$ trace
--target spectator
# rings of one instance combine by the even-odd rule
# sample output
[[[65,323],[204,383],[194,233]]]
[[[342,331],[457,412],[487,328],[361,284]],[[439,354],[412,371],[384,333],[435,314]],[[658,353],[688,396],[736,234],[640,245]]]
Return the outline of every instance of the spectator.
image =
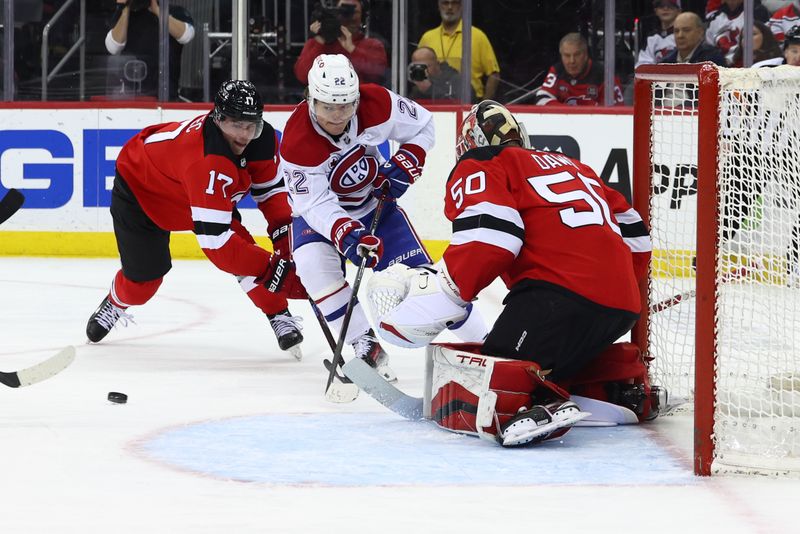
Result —
[[[662,59],[661,63],[696,63],[710,61],[721,66],[725,64],[723,55],[718,48],[705,42],[705,28],[702,21],[698,15],[692,12],[684,12],[677,16],[673,25],[676,49]]]
[[[108,52],[113,55],[125,54],[135,56],[146,64],[145,76],[141,83],[141,94],[157,95],[159,72],[159,52],[160,12],[158,0],[117,0],[117,10],[113,19],[113,26],[106,36],[105,43]],[[169,34],[169,96],[171,100],[177,97],[180,74],[181,57],[183,46],[192,40],[195,33],[191,16],[187,10],[178,6],[170,6],[168,22]]]
[[[439,63],[435,51],[429,47],[422,47],[417,49],[412,53],[408,71],[408,79],[413,85],[409,93],[410,98],[418,101],[423,100],[439,101],[444,100],[461,101],[461,94],[460,73],[447,63]],[[471,91],[471,99],[474,99],[474,93]]]
[[[767,23],[777,40],[782,44],[785,34],[794,26],[800,24],[800,0],[795,0],[782,8],[775,11]]]
[[[308,85],[308,73],[315,58],[321,54],[342,54],[349,58],[362,83],[384,84],[388,62],[385,47],[380,40],[364,36],[364,32],[368,11],[368,0],[338,0],[336,12],[319,8],[312,14],[312,22],[309,29],[314,36],[306,42],[294,67],[295,77],[304,85]],[[331,22],[334,16],[338,17],[340,23],[338,35],[335,32],[335,24]]]
[[[543,84],[536,92],[535,96],[537,105],[566,105],[595,106],[604,103],[604,70],[602,64],[593,62],[588,53],[588,44],[585,38],[576,32],[565,34],[559,44],[559,52],[562,60],[550,68]],[[623,102],[620,80],[615,75],[614,84],[614,101],[616,105]]]
[[[779,44],[767,25],[763,22],[755,21],[753,29],[753,64],[774,58],[782,58],[782,52]],[[734,53],[732,67],[743,67],[743,48],[739,46]]]
[[[680,0],[654,0],[653,4],[654,12],[660,23],[660,27],[654,30],[648,35],[645,46],[640,50],[636,65],[651,64],[657,63],[668,53],[675,49],[675,39],[673,33],[673,24],[676,18],[681,11],[681,5]]]
[[[722,0],[720,7],[707,16],[708,26],[706,37],[708,44],[718,47],[723,54],[727,65],[732,65],[735,52],[739,48],[740,38],[744,22],[744,0]],[[758,0],[754,0],[754,19],[764,22],[770,17],[767,11]]]
[[[761,61],[753,65],[754,68],[761,67],[771,67],[781,65],[785,65],[800,66],[800,24],[791,28],[785,32],[785,38],[783,44],[783,51],[782,55],[774,58]]]
[[[462,46],[462,9],[461,0],[438,0],[438,4],[440,15],[442,21],[441,25],[425,32],[419,42],[418,47],[428,47],[434,50],[439,61],[448,64],[457,71],[461,72]],[[499,74],[500,68],[490,41],[484,32],[473,25],[471,29],[471,86],[478,100],[495,98],[499,81]]]

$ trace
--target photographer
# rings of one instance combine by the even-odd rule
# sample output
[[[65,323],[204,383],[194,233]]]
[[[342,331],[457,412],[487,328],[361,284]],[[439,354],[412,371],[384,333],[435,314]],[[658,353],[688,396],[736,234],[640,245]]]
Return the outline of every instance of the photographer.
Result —
[[[159,71],[159,48],[160,12],[158,0],[116,0],[117,9],[112,20],[112,28],[107,34],[105,42],[108,52],[113,55],[132,55],[146,63],[146,75],[142,82],[140,95],[157,95]],[[194,36],[193,20],[187,10],[178,6],[170,6],[168,21],[169,35],[169,91],[170,99],[177,98],[182,49],[184,45],[192,40]]]
[[[413,85],[410,90],[409,97],[422,103],[426,100],[442,102],[442,100],[456,102],[460,101],[461,93],[460,73],[448,64],[438,62],[435,51],[429,47],[419,47],[411,54],[411,62],[408,67],[408,79]],[[474,99],[474,92],[471,91],[471,99]]]
[[[317,5],[312,15],[312,21],[309,28],[314,37],[306,42],[294,67],[295,77],[305,86],[308,82],[308,73],[315,57],[321,54],[343,54],[350,60],[362,83],[384,84],[388,62],[385,48],[381,41],[364,35],[365,24],[368,8],[368,0],[338,0],[336,8],[330,9]]]

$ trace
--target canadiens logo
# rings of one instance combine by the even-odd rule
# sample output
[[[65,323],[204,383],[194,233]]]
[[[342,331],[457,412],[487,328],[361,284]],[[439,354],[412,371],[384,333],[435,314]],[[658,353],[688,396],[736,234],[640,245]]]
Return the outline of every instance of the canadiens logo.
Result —
[[[332,168],[329,176],[331,189],[337,195],[347,195],[358,191],[371,184],[377,176],[378,170],[378,162],[375,157],[367,155],[364,145],[357,145],[337,159],[331,161]]]

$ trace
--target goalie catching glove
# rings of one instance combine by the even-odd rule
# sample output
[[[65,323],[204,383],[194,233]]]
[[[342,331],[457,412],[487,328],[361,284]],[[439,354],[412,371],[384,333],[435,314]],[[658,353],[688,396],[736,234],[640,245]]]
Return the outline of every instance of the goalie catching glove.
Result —
[[[374,268],[380,260],[383,248],[382,240],[368,232],[362,223],[355,219],[341,218],[336,221],[333,226],[331,240],[340,254],[348,259],[355,265],[360,265],[362,258],[367,257],[366,267]]]
[[[401,147],[390,159],[380,166],[378,174],[373,183],[375,190],[373,194],[378,197],[382,197],[390,199],[398,199],[406,192],[409,186],[419,179],[426,154],[421,148],[415,145],[406,144]]]

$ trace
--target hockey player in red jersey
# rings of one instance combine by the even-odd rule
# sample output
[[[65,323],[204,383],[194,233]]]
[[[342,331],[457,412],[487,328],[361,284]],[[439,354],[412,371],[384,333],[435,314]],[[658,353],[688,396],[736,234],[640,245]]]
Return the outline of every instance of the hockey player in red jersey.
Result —
[[[193,231],[203,252],[220,269],[237,276],[241,287],[256,306],[266,314],[276,334],[280,348],[300,357],[299,344],[303,340],[298,317],[293,317],[288,310],[286,296],[304,298],[305,294],[295,275],[290,261],[289,226],[291,219],[284,182],[277,174],[278,144],[275,130],[262,120],[263,104],[253,84],[242,80],[231,80],[222,84],[215,98],[215,107],[211,113],[178,123],[167,123],[147,127],[126,143],[118,156],[110,210],[122,265],[112,282],[111,289],[87,323],[87,336],[91,342],[100,342],[118,320],[128,320],[127,307],[145,304],[154,295],[171,266],[169,240],[171,231]],[[242,223],[235,204],[249,192],[267,220],[275,251],[272,255],[257,245]]]
[[[352,291],[344,276],[344,258],[358,265],[364,252],[370,256],[367,266],[378,271],[397,263],[412,266],[429,265],[431,260],[405,213],[396,202],[421,175],[427,151],[434,145],[434,131],[431,113],[415,103],[377,85],[359,83],[358,77],[349,60],[341,54],[322,54],[315,59],[309,72],[307,100],[298,105],[287,122],[281,144],[281,173],[288,187],[294,216],[292,230],[294,261],[304,286],[334,330],[340,331]],[[388,356],[377,340],[359,303],[353,309],[345,341],[352,345],[356,354],[391,380],[395,375],[388,366]],[[462,324],[454,325],[454,331],[464,339],[481,339],[487,330],[478,313],[469,315]],[[377,203],[376,196],[382,194],[387,200],[374,236],[368,232]],[[379,153],[379,146],[389,140],[395,141],[400,147],[387,160]]]
[[[457,147],[458,161],[446,183],[445,214],[452,221],[453,237],[435,270],[393,268],[393,272],[374,276],[367,287],[370,304],[387,301],[386,294],[398,287],[402,302],[392,309],[373,309],[382,338],[409,347],[428,344],[450,322],[462,320],[465,306],[499,276],[509,289],[503,310],[480,348],[468,352],[499,357],[492,365],[477,357],[486,374],[484,380],[459,381],[458,370],[433,393],[432,414],[436,422],[449,429],[493,436],[506,446],[521,445],[559,436],[586,415],[557,384],[581,386],[595,381],[583,373],[601,360],[616,369],[608,381],[644,382],[647,373],[638,350],[630,344],[608,347],[631,329],[641,310],[637,280],[646,273],[651,250],[649,235],[641,218],[620,193],[606,186],[590,167],[563,154],[532,151],[524,129],[504,106],[487,100],[473,107],[461,125]],[[462,350],[453,368],[471,359]]]

